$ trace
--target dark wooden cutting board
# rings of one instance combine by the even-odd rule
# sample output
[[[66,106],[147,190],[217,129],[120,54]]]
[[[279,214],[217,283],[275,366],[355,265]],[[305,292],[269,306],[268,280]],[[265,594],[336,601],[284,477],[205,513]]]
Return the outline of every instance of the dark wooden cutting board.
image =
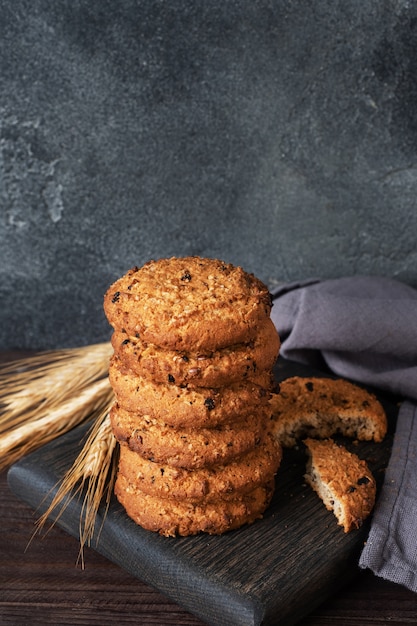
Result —
[[[369,521],[359,530],[346,534],[315,494],[304,482],[305,456],[301,448],[285,452],[283,461],[276,478],[276,490],[271,506],[262,519],[250,526],[218,536],[202,535],[184,538],[165,538],[140,528],[129,519],[115,498],[104,520],[102,510],[97,521],[98,531],[92,543],[93,548],[140,579],[148,583],[209,624],[215,626],[240,626],[278,624],[285,625],[294,624],[355,576],[359,554],[369,531]],[[16,495],[40,513],[46,510],[59,480],[75,459],[85,436],[87,426],[81,426],[11,466],[8,475],[9,486]],[[392,435],[397,414],[397,406],[392,400],[381,397],[389,418],[390,432],[383,443],[348,443],[357,454],[368,461],[380,487],[391,449]],[[57,523],[77,539],[81,503],[74,498]],[[283,360],[280,356],[276,369],[278,381],[293,375],[307,376],[323,374],[301,365]]]

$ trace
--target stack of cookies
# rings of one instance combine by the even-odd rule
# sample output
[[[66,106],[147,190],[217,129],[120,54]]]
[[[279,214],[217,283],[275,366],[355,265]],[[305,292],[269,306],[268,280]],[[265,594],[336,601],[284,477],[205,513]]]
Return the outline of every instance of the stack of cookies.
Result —
[[[114,351],[108,375],[117,399],[111,411],[112,429],[120,445],[120,459],[115,493],[129,516],[141,526],[166,536],[191,535],[201,532],[220,534],[260,518],[270,502],[274,488],[274,477],[281,460],[281,446],[269,431],[272,369],[279,353],[279,338],[270,317],[271,301],[268,289],[259,279],[237,267],[218,260],[194,257],[152,260],[140,268],[134,268],[110,287],[104,298],[105,313],[114,330],[112,341]]]

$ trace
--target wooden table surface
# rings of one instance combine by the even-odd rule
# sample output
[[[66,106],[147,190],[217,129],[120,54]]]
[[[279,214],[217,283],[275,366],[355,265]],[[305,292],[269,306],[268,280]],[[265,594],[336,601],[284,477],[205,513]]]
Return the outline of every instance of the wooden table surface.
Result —
[[[85,549],[85,570],[77,566],[78,542],[58,527],[51,528],[48,533],[32,537],[37,516],[33,510],[13,495],[7,485],[7,475],[4,471],[0,476],[0,624],[17,626],[36,625],[84,626],[114,624],[121,625],[128,624],[146,626],[204,626],[201,621],[147,585],[138,580],[91,549]],[[402,587],[375,577],[372,573],[359,571],[355,580],[300,622],[300,626],[371,626],[417,624],[417,595]]]

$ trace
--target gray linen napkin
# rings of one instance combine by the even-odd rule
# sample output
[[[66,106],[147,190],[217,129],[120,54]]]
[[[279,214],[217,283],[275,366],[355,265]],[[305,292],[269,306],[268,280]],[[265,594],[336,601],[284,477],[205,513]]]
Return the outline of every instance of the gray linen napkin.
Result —
[[[357,276],[323,281],[314,279],[280,285],[272,293],[274,305],[271,314],[281,338],[281,353],[283,357],[317,367],[326,366],[337,375],[393,393],[403,399],[398,417],[392,452],[380,496],[375,508],[368,539],[360,557],[359,567],[370,569],[377,575],[405,586],[417,593],[417,290],[393,279],[375,276]]]

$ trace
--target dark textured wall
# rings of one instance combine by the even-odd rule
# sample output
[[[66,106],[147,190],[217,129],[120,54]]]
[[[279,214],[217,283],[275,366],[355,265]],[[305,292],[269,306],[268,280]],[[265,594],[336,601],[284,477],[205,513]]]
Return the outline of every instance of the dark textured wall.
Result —
[[[108,285],[132,266],[160,256],[196,254],[223,258],[257,274],[271,286],[282,280],[360,274],[384,274],[417,286],[417,4],[402,0],[235,1],[141,0],[0,0],[0,348],[73,346],[108,339],[110,332],[102,311],[102,296]]]

